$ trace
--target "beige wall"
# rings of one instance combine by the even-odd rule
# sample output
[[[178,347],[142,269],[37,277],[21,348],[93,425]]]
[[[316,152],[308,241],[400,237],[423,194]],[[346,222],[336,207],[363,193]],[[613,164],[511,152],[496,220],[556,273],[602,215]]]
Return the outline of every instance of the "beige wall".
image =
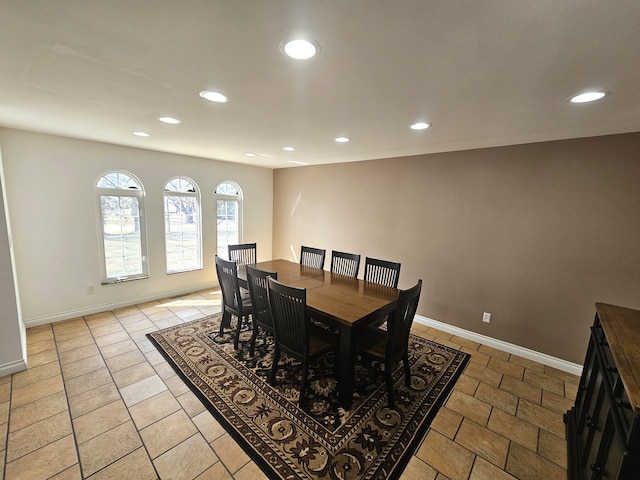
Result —
[[[217,284],[214,260],[216,249],[216,219],[215,188],[221,181],[230,180],[237,183],[243,191],[243,241],[259,243],[258,254],[260,259],[269,259],[272,251],[272,170],[231,163],[9,129],[0,129],[0,143],[6,181],[6,194],[15,254],[15,268],[20,295],[22,318],[28,327],[210,287]],[[145,226],[147,234],[149,278],[101,286],[100,259],[101,235],[95,185],[98,179],[109,170],[124,170],[136,175],[145,189]],[[202,213],[203,269],[173,274],[166,273],[164,233],[163,187],[174,176],[187,176],[199,187]],[[95,286],[93,295],[88,293],[88,286]]]
[[[301,243],[323,248],[334,249],[370,256],[403,262],[399,287],[406,288],[421,278],[425,281],[418,314],[576,363],[583,363],[596,300],[640,309],[640,133],[371,161],[276,170],[274,174],[273,258],[297,259]],[[492,323],[482,324],[482,313],[491,312]]]

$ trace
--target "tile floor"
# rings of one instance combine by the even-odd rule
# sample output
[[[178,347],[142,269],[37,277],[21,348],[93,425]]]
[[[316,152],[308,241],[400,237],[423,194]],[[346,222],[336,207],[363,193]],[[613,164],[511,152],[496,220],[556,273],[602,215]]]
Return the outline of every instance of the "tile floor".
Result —
[[[149,332],[220,311],[220,293],[212,289],[173,299],[162,300],[28,329],[28,370],[0,378],[0,480],[77,479],[257,479],[266,478],[183,383],[144,335]],[[579,379],[572,375],[493,348],[416,324],[415,333],[471,353],[471,360],[403,474],[402,479],[438,480],[479,479],[566,479],[566,446],[562,414],[572,405]]]

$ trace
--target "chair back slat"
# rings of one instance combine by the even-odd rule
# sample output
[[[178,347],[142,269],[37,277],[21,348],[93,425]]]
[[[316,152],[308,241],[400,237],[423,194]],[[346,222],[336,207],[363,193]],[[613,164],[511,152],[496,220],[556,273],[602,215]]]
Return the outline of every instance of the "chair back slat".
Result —
[[[260,270],[250,265],[246,265],[246,269],[248,289],[250,294],[251,301],[253,308],[253,320],[267,330],[274,333],[274,326],[272,316],[268,301],[268,284],[267,277],[277,279],[277,272],[271,272]]]
[[[268,300],[272,315],[275,329],[275,341],[283,351],[299,359],[305,358],[308,354],[309,346],[309,340],[307,327],[306,304],[306,289],[293,287],[283,284],[272,278],[268,278]]]
[[[365,267],[364,280],[386,286],[388,287],[397,288],[398,284],[401,265],[399,262],[394,262],[366,257],[365,262]]]
[[[300,264],[303,265],[315,268],[322,269],[324,268],[325,258],[326,254],[326,250],[312,247],[302,246],[301,249]]]
[[[360,255],[336,251],[332,251],[331,266],[331,272],[353,278],[357,278],[360,262]]]
[[[242,300],[237,275],[237,266],[235,262],[225,260],[215,255],[216,270],[223,298],[223,302],[225,309],[234,312],[240,312],[242,308]]]
[[[237,265],[255,264],[257,256],[257,243],[247,243],[245,244],[228,245],[229,260],[236,262]]]
[[[408,347],[408,339],[410,331],[417,309],[421,292],[422,280],[420,279],[416,285],[406,290],[401,291],[399,295],[396,309],[387,321],[388,329],[388,337],[386,350],[387,356],[397,360],[398,358],[402,356]]]

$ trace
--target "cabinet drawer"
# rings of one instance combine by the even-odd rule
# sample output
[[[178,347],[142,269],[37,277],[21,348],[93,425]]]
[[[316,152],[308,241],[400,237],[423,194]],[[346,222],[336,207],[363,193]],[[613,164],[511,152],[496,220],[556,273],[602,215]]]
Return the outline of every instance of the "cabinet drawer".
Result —
[[[630,442],[637,418],[631,407],[630,401],[614,362],[613,355],[609,345],[604,336],[601,328],[595,325],[592,331],[592,341],[595,345],[598,362],[611,399],[613,414],[616,424],[618,428],[617,432],[626,444]]]
[[[629,452],[626,444],[619,431],[620,420],[616,406],[611,401],[609,395],[599,396],[593,417],[588,418],[588,436],[587,449],[583,455],[582,471],[587,479],[596,480],[605,479],[630,480],[638,478],[639,458]]]
[[[614,386],[619,380],[619,374],[615,362],[614,357],[609,344],[605,336],[601,324],[595,324],[592,330],[592,335],[594,336],[598,351],[603,361],[605,373],[606,372],[612,391]]]
[[[634,413],[632,409],[626,392],[621,382],[614,388],[613,395],[613,399],[622,430],[623,435],[628,445],[631,450],[637,450],[637,445],[634,444],[633,432],[638,432],[638,417]],[[634,443],[638,443],[636,439]]]
[[[611,416],[609,416],[606,421],[603,430],[602,440],[596,461],[589,465],[589,469],[594,475],[590,478],[618,479],[623,465],[623,461],[625,457],[625,450],[620,443],[619,438],[615,433],[615,430]]]

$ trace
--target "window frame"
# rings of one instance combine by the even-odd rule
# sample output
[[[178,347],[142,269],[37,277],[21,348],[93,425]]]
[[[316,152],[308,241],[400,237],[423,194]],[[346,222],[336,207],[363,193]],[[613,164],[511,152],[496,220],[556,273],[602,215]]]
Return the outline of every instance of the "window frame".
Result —
[[[148,259],[147,234],[145,208],[145,193],[143,184],[136,176],[129,172],[124,170],[110,170],[100,175],[94,184],[97,206],[97,223],[99,238],[99,245],[101,256],[100,266],[101,270],[101,284],[105,285],[148,278]],[[123,198],[124,197],[137,198],[138,208],[138,216],[140,243],[140,251],[142,272],[137,274],[109,277],[107,270],[107,262],[105,240],[105,234],[103,218],[102,201],[103,196]],[[135,188],[109,187],[103,187],[99,186],[102,179],[111,174],[122,175],[128,177],[131,182],[135,184]]]
[[[227,245],[229,244],[228,240],[223,246],[224,250],[220,250],[220,234],[218,220],[218,201],[235,201],[237,204],[237,234],[238,236],[237,243],[242,243],[243,239],[243,192],[238,183],[230,180],[223,180],[217,184],[214,191],[215,195],[216,221],[216,251],[218,256],[225,259],[228,259],[228,252]],[[227,184],[232,186],[238,194],[218,193],[220,187]]]
[[[203,269],[203,255],[202,251],[203,247],[202,236],[202,211],[200,190],[197,184],[191,178],[184,176],[174,176],[166,181],[163,188],[163,220],[165,235],[164,234],[165,248],[165,270],[168,275],[187,272],[195,271]],[[168,217],[167,206],[167,197],[190,198],[195,199],[197,210],[195,214],[197,217],[195,222],[197,231],[196,245],[198,261],[198,266],[173,270],[169,269],[168,247],[167,228]],[[193,191],[183,190],[167,190],[167,185],[176,180],[183,181],[193,188]]]

